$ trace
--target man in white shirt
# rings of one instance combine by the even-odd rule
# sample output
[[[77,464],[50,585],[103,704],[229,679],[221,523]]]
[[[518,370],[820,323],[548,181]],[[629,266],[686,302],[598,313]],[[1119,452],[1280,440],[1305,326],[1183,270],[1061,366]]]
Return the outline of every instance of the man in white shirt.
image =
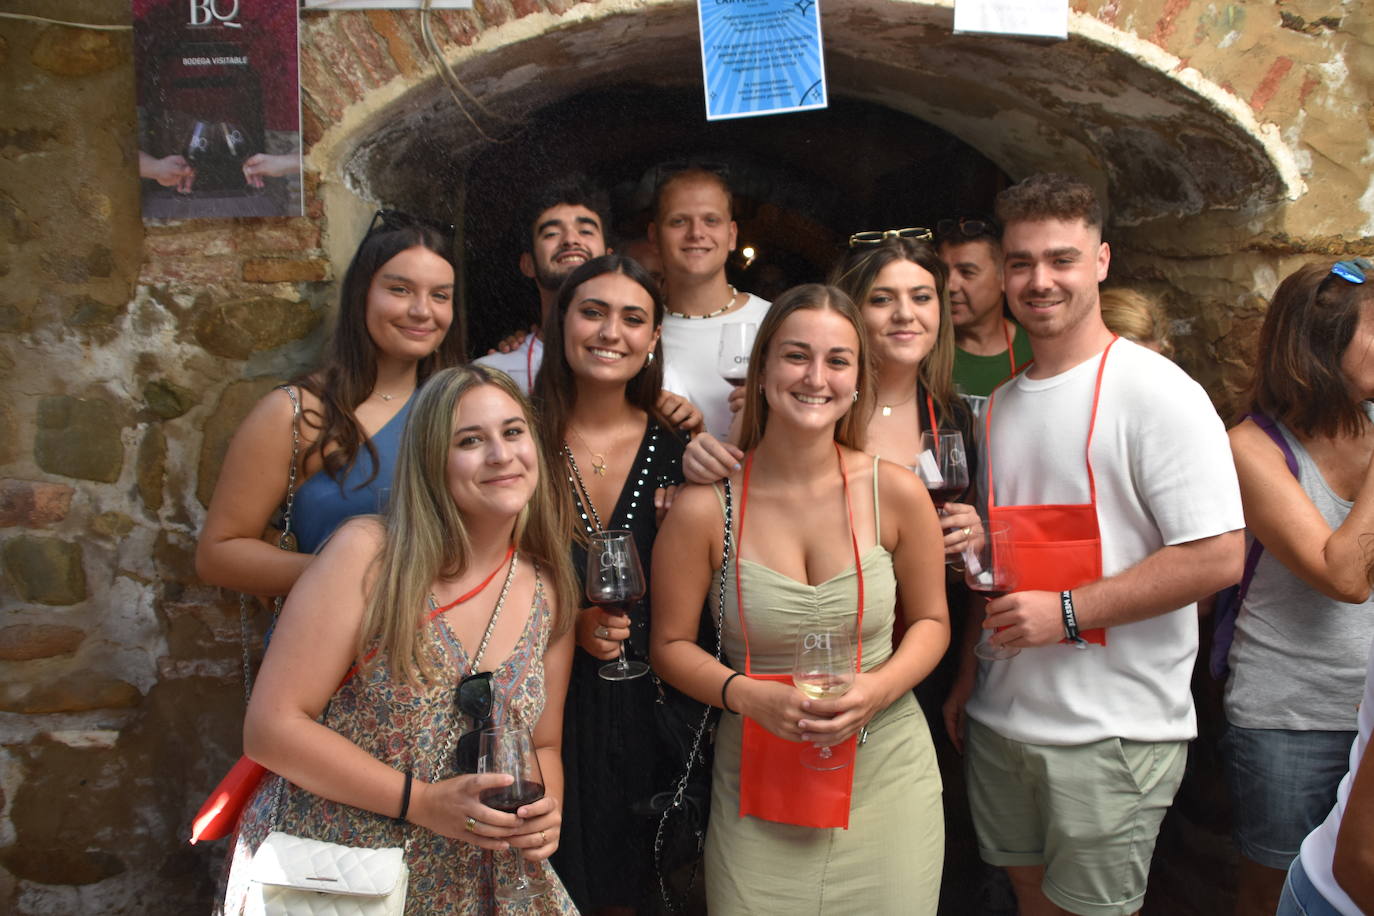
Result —
[[[1101,239],[1102,211],[1090,186],[1062,175],[1036,175],[999,194],[1006,299],[1031,339],[1035,363],[992,394],[987,457],[990,523],[1010,525],[1020,586],[988,603],[986,623],[970,627],[960,674],[944,713],[953,739],[966,747],[970,801],[983,859],[1008,869],[1022,914],[1070,913],[1121,916],[1140,910],[1159,826],[1181,781],[1188,743],[1197,733],[1190,683],[1198,642],[1195,601],[1241,577],[1244,520],[1225,428],[1203,390],[1165,357],[1113,336],[1101,319],[1097,286],[1107,275],[1111,251]],[[1013,658],[977,664],[971,649],[979,638],[1020,651]]]
[[[563,280],[582,264],[608,252],[604,233],[606,206],[600,195],[578,178],[574,177],[545,188],[526,205],[525,250],[519,258],[519,269],[523,275],[535,281],[540,300],[541,325],[555,304]],[[505,372],[528,394],[542,359],[543,349],[541,336],[537,330],[507,352],[494,352],[474,361]]]
[[[668,308],[661,335],[666,369],[677,378],[675,391],[697,406],[704,416],[706,429],[719,439],[727,438],[731,417],[727,400],[733,386],[720,375],[716,365],[722,326],[733,322],[759,324],[771,304],[753,295],[735,290],[726,279],[726,262],[737,241],[737,227],[732,217],[732,193],[723,177],[705,168],[686,168],[663,177],[655,191],[649,239],[658,246],[663,268],[663,290]]]

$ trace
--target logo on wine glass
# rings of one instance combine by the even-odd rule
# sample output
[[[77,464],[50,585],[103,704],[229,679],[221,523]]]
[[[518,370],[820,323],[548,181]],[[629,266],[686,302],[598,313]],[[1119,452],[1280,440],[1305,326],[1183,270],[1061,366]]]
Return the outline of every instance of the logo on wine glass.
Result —
[[[805,651],[820,650],[828,651],[832,649],[831,641],[832,633],[825,632],[821,633],[806,633],[803,638],[803,647]]]

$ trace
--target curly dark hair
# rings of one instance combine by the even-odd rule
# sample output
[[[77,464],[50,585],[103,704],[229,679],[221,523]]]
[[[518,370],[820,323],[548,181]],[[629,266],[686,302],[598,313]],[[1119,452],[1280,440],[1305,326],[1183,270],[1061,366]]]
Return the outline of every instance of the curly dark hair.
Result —
[[[1097,196],[1092,187],[1077,178],[1061,173],[1040,173],[1031,176],[997,194],[995,206],[996,217],[1004,227],[1013,222],[1048,220],[1082,220],[1090,227],[1101,227],[1103,223],[1103,212]]]

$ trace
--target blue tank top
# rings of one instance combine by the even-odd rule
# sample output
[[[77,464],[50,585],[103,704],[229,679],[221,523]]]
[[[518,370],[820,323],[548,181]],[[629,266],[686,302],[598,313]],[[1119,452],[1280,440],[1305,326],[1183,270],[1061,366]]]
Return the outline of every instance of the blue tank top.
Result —
[[[346,520],[355,516],[379,513],[389,497],[400,438],[413,400],[413,393],[399,411],[370,440],[377,453],[377,473],[372,475],[373,461],[365,448],[361,448],[343,476],[342,485],[322,470],[313,474],[298,487],[294,505],[293,522],[300,553],[314,553],[329,535]]]

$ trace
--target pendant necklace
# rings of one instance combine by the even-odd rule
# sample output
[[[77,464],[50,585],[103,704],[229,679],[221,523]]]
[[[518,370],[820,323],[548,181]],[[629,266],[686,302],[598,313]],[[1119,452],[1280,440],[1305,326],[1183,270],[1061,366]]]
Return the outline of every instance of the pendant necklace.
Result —
[[[902,401],[890,404],[883,404],[881,407],[881,415],[885,417],[891,416],[894,408],[902,406],[912,401],[916,395],[917,391],[913,388],[911,395]]]
[[[587,450],[592,459],[591,464],[593,472],[596,476],[605,476],[607,468],[607,461],[606,454],[595,452],[582,434],[576,428],[569,425],[569,427],[572,431],[582,443]],[[570,448],[568,453],[571,454]]]

